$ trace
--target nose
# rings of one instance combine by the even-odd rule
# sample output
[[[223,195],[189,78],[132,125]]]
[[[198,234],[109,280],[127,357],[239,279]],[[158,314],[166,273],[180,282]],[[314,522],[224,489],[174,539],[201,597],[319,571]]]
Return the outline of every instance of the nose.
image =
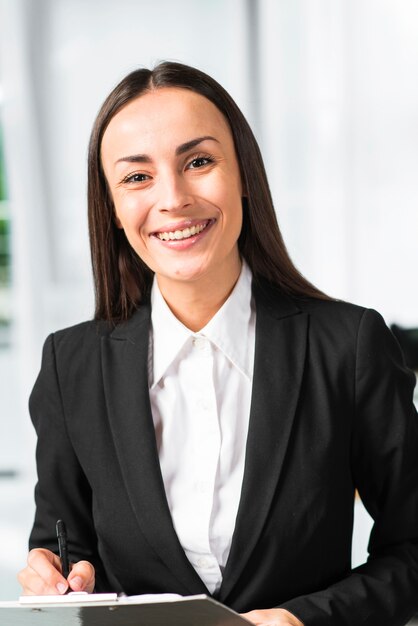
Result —
[[[160,212],[173,212],[181,210],[191,205],[192,201],[191,193],[183,176],[176,172],[169,172],[160,176],[158,184],[156,188],[157,198],[157,207]]]

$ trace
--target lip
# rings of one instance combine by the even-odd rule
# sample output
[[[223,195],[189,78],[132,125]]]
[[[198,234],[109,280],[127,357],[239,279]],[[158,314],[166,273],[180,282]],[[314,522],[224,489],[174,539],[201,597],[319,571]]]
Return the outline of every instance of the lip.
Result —
[[[149,236],[155,236],[160,233],[169,232],[174,232],[177,230],[181,230],[206,223],[208,226],[211,221],[213,222],[216,221],[212,218],[199,219],[198,218],[194,219],[183,220],[179,222],[174,222],[167,224],[152,232]]]
[[[209,218],[201,220],[203,219],[186,220],[160,228],[159,230],[154,231],[150,234],[152,240],[165,247],[178,250],[184,250],[190,248],[203,239],[217,221],[215,218]],[[162,240],[157,235],[164,232],[173,232],[176,230],[182,230],[186,228],[206,224],[206,226],[200,233],[191,236],[185,239]]]

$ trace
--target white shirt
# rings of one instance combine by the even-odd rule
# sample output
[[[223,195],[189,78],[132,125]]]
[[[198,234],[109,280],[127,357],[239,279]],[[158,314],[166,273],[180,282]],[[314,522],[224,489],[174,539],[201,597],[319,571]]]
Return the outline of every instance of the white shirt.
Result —
[[[255,312],[251,297],[251,272],[244,262],[241,274],[229,298],[205,327],[199,333],[193,333],[175,317],[164,300],[155,279],[151,293],[152,321],[149,373],[150,397],[161,468],[166,494],[176,532],[187,557],[211,593],[218,590],[222,581],[222,575],[230,550],[242,485],[251,398],[255,342]]]

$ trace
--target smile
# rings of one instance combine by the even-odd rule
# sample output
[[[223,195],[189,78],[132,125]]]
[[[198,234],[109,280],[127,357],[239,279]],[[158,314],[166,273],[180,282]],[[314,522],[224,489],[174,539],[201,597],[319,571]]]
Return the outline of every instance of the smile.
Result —
[[[214,220],[205,220],[205,221],[183,229],[179,229],[155,233],[156,237],[163,241],[179,240],[183,240],[197,235],[207,228],[207,226]]]

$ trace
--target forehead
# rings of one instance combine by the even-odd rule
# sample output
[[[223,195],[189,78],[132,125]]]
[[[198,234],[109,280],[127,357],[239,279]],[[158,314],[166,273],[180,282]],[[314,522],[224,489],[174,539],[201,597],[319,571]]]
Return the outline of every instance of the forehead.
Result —
[[[162,142],[181,142],[189,140],[195,137],[209,135],[214,136],[220,141],[232,142],[232,135],[228,124],[224,116],[212,102],[203,96],[188,89],[176,88],[159,88],[148,92],[131,101],[118,112],[111,120],[104,134],[102,142],[102,150],[106,151],[109,147],[117,150],[118,146],[125,148],[126,143],[131,144],[141,141],[143,149],[157,145]]]

